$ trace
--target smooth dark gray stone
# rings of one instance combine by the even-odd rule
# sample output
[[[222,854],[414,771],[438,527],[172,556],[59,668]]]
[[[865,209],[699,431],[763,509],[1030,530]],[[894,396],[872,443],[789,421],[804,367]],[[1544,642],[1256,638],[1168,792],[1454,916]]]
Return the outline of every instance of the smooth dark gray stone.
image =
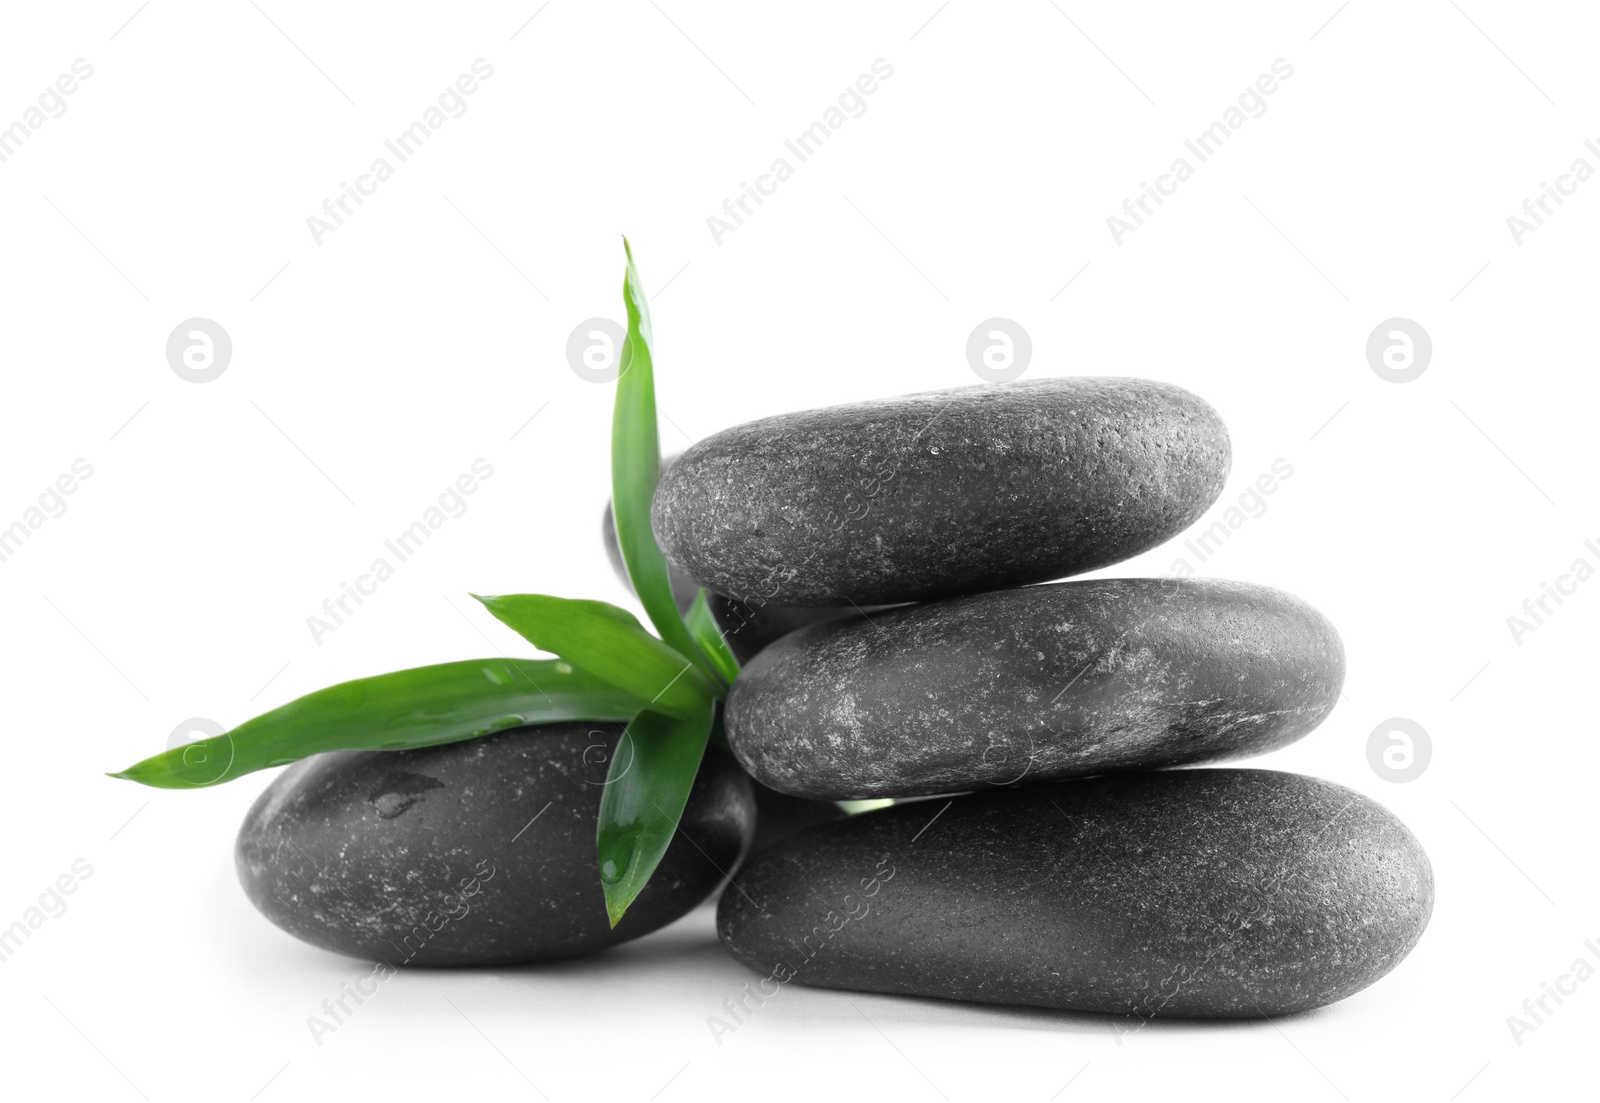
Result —
[[[1221,491],[1231,463],[1228,433],[1216,412],[1200,398],[1173,385],[1136,379],[1079,377],[960,388],[771,417],[726,430],[689,447],[662,476],[653,502],[653,530],[667,557],[708,589],[755,604],[862,606],[924,600],[1041,582],[1109,565],[1160,544],[1198,519]]]
[[[1211,579],[1117,579],[1059,583],[933,602],[808,628],[778,640],[746,666],[726,701],[725,726],[730,748],[757,781],[792,795],[831,800],[912,796],[1251,756],[1286,745],[1317,727],[1337,702],[1345,670],[1343,646],[1332,624],[1301,599],[1268,587]]]
[[[1260,770],[1202,769],[1126,775],[901,805],[806,831],[753,858],[721,898],[717,923],[722,940],[739,961],[761,975],[764,994],[783,983],[1137,1016],[1229,1018],[1291,1014],[1346,998],[1390,972],[1418,942],[1433,908],[1432,868],[1418,841],[1393,814],[1361,794],[1320,779]]]
[[[236,846],[236,870],[256,909],[284,930],[320,948],[391,965],[507,965],[576,956],[642,936],[686,914],[710,895],[751,844],[755,815],[750,782],[726,754],[710,748],[691,793],[679,831],[647,886],[614,930],[609,926],[595,853],[599,800],[621,724],[577,723],[519,728],[474,740],[418,750],[326,753],[298,762],[273,781],[246,816]]]

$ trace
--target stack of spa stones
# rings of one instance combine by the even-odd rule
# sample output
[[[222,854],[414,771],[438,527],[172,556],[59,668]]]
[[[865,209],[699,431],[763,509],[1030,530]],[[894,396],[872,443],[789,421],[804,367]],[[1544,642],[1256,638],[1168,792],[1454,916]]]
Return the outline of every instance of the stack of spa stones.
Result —
[[[774,417],[733,428],[692,446],[666,469],[653,504],[656,539],[679,572],[718,595],[716,615],[745,666],[725,705],[730,750],[765,791],[816,803],[894,798],[894,806],[838,819],[820,803],[817,824],[755,854],[720,900],[718,932],[734,956],[758,973],[826,987],[1150,1016],[1258,1016],[1297,1012],[1349,996],[1390,971],[1416,944],[1432,911],[1432,870],[1415,837],[1390,812],[1358,793],[1312,777],[1255,769],[1166,769],[1266,753],[1307,735],[1333,710],[1345,671],[1342,643],[1330,622],[1301,599],[1265,586],[1195,577],[1050,581],[1115,564],[1180,534],[1218,498],[1231,466],[1228,431],[1209,404],[1176,386],[1126,378],[1069,378],[963,388]]]

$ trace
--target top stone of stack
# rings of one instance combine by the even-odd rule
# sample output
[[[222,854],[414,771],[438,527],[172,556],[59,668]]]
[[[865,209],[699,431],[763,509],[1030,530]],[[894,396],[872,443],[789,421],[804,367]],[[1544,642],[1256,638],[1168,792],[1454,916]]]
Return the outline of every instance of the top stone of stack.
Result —
[[[1216,411],[1200,398],[1174,385],[1130,378],[1074,377],[951,389],[775,416],[725,430],[690,447],[662,476],[653,504],[653,531],[668,558],[706,588],[757,605],[860,605],[929,600],[1048,581],[1114,564],[1159,544],[1191,525],[1217,499],[1232,457],[1227,431]]]

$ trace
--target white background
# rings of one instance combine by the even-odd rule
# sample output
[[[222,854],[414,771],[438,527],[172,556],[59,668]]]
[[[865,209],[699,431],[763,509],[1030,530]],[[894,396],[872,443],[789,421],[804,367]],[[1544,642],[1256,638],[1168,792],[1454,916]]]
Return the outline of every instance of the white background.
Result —
[[[1595,252],[1600,182],[1588,182],[1520,245],[1505,221],[1600,136],[1594,14],[1575,5],[1414,4],[1092,5],[1071,1],[763,5],[637,0],[432,6],[122,0],[113,4],[7,6],[0,30],[0,126],[18,117],[80,57],[94,74],[0,169],[1,524],[10,524],[80,457],[94,472],[0,569],[7,716],[0,927],[18,918],[79,857],[94,871],[0,970],[1,1076],[8,1087],[100,1099],[540,1098],[1061,1098],[1531,1099],[1590,1082],[1600,982],[1585,983],[1518,1045],[1506,1022],[1600,937],[1594,870],[1594,664],[1600,581],[1589,581],[1519,644],[1505,621],[1600,538],[1592,487]],[[500,972],[405,972],[318,1047],[305,1018],[368,966],[303,946],[253,913],[233,878],[232,833],[266,775],[199,792],[147,791],[100,775],[163,749],[176,723],[200,715],[228,725],[324,684],[404,666],[527,649],[464,595],[531,590],[625,601],[600,552],[611,393],[568,370],[564,343],[578,321],[620,313],[621,233],[629,234],[653,300],[664,448],[776,411],[973,383],[963,347],[979,320],[1015,318],[1035,346],[1028,377],[1128,373],[1176,382],[1206,397],[1231,426],[1235,461],[1218,513],[1281,457],[1294,474],[1200,571],[1302,593],[1341,627],[1350,660],[1346,697],[1322,729],[1258,764],[1322,775],[1371,795],[1401,815],[1432,855],[1439,893],[1430,930],[1396,972],[1344,1003],[1279,1023],[1157,1024],[1119,1041],[1106,1019],[790,988],[717,1046],[705,1022],[750,977],[720,950],[705,911],[658,936],[585,962]],[[480,456],[494,476],[346,625],[316,643],[306,621]],[[1116,244],[1105,221],[1281,57],[1295,70],[1253,118],[1134,234]],[[720,246],[705,222],[880,57],[895,70],[854,118]],[[305,222],[480,57],[494,70],[455,117],[320,246]],[[198,315],[230,332],[234,359],[215,383],[186,383],[165,362],[167,334]],[[1432,334],[1433,362],[1415,383],[1380,380],[1363,351],[1376,324],[1401,315]],[[1368,765],[1368,734],[1396,715],[1427,729],[1433,758],[1419,780],[1394,784]],[[1162,574],[1185,552],[1178,541],[1106,573]]]

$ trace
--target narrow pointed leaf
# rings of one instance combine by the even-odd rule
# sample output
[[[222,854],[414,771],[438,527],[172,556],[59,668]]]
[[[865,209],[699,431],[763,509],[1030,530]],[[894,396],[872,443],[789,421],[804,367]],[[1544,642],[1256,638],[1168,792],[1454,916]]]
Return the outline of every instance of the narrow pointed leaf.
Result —
[[[541,650],[550,652],[644,701],[644,706],[677,718],[693,716],[720,692],[720,687],[690,659],[649,634],[630,612],[605,602],[525,594],[476,598],[495,616]]]
[[[597,833],[597,848],[601,881],[611,926],[615,927],[656,869],[676,831],[707,744],[715,710],[714,702],[689,718],[677,719],[655,711],[641,711],[629,724],[616,751],[602,795]]]
[[[738,661],[726,644],[725,638],[709,608],[706,589],[701,588],[685,617],[685,622],[693,639],[704,656],[724,682],[731,684],[738,676],[740,668]]]
[[[422,747],[470,739],[512,726],[572,720],[626,720],[648,701],[563,661],[494,658],[426,666],[350,681],[313,692],[247,721],[220,736],[178,747],[144,760],[113,776],[160,788],[193,788],[219,784],[258,770],[286,764],[319,752],[346,749],[396,749]]]
[[[661,639],[686,657],[710,669],[689,635],[673,599],[666,560],[653,536],[650,517],[651,504],[661,470],[653,372],[652,335],[648,306],[630,250],[624,239],[627,262],[624,291],[629,333],[621,355],[614,410],[612,440],[613,511],[618,542],[633,588]]]

